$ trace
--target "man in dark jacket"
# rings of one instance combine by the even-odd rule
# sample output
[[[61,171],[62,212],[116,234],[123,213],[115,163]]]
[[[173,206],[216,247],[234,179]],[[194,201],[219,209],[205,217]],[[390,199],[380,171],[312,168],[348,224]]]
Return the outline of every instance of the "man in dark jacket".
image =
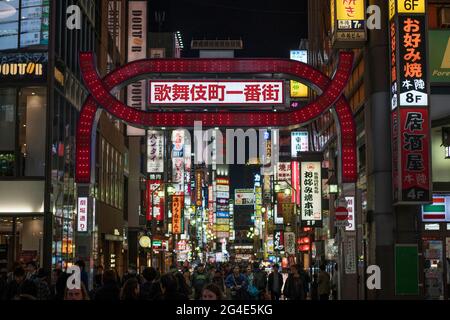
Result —
[[[291,272],[288,277],[285,284],[284,288],[283,293],[286,298],[290,300],[304,300],[306,296],[305,297],[305,292],[303,280],[301,275],[299,271],[301,269],[296,265],[291,265]]]
[[[143,270],[142,275],[145,281],[144,282],[140,287],[140,299],[143,300],[154,300],[161,294],[161,290],[160,285],[158,279],[158,272],[152,267],[147,267]]]
[[[14,279],[8,283],[5,289],[3,300],[9,300],[18,299],[22,297],[28,297],[31,299],[36,299],[37,294],[37,290],[36,286],[32,280],[26,279],[26,275],[25,271],[23,267],[17,267],[13,273]]]
[[[115,301],[120,299],[120,289],[117,280],[116,274],[114,270],[110,269],[106,270],[103,276],[103,286],[98,289],[95,293],[94,300],[107,301]]]
[[[254,281],[254,285],[259,291],[259,299],[263,301],[267,285],[267,275],[265,271],[261,269],[258,263],[254,263],[253,267],[254,269],[254,278],[253,283]]]
[[[202,290],[205,285],[209,283],[209,276],[205,270],[203,264],[199,264],[196,271],[193,274],[191,283],[195,293],[194,296],[195,300],[199,300],[201,296]]]
[[[283,286],[283,278],[281,274],[279,272],[279,266],[278,264],[274,264],[273,268],[273,272],[269,274],[268,281],[268,290],[271,296],[272,301],[273,300],[279,300],[281,295],[281,291]]]

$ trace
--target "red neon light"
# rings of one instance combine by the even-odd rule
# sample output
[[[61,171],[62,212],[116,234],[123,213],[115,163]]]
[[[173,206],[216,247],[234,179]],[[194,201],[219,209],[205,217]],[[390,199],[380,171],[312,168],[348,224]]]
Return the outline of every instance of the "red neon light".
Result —
[[[332,80],[317,70],[303,63],[289,60],[275,59],[258,59],[254,60],[244,59],[159,59],[143,60],[132,62],[113,71],[101,80],[95,68],[94,55],[90,53],[80,53],[80,66],[85,83],[91,94],[86,101],[81,111],[77,131],[76,179],[78,183],[90,183],[91,157],[90,143],[93,123],[97,109],[97,103],[114,116],[136,126],[156,126],[177,127],[181,126],[192,127],[195,121],[202,121],[203,126],[242,127],[287,126],[294,124],[299,124],[312,120],[336,103],[336,111],[339,117],[341,128],[346,128],[350,135],[342,133],[341,138],[342,142],[343,182],[352,182],[356,180],[356,146],[355,126],[351,111],[347,101],[341,94],[352,71],[353,53],[349,52],[341,52],[337,70]],[[244,113],[220,112],[147,112],[130,108],[109,93],[114,88],[135,77],[151,73],[285,73],[304,80],[319,87],[324,92],[319,98],[301,109],[296,109],[285,112],[248,112]]]

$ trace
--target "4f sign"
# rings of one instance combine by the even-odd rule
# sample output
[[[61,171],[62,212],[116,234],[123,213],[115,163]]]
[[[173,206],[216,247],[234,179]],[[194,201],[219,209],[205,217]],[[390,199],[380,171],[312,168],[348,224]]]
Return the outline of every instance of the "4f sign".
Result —
[[[397,9],[398,13],[402,14],[403,13],[425,13],[425,0],[397,0]]]

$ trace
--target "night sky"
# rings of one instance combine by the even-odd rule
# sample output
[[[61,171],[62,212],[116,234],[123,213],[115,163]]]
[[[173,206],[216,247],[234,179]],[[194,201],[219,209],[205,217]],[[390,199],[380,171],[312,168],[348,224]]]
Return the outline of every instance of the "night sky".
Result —
[[[298,48],[301,39],[307,37],[307,0],[172,0],[149,0],[149,7],[151,11],[166,11],[166,19],[161,31],[181,31],[185,48],[183,52],[183,57],[198,57],[198,50],[190,50],[190,43],[192,39],[243,39],[244,49],[235,53],[237,57],[274,57],[289,58],[289,50]],[[150,27],[152,31],[157,31],[158,26],[154,23],[154,12],[150,18],[153,20]]]

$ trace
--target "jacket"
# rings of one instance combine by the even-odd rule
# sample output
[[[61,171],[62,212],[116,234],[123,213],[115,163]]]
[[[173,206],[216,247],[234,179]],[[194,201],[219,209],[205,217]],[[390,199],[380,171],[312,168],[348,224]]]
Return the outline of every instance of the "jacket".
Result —
[[[279,281],[279,287],[277,291],[275,291],[273,290],[274,278],[274,272],[270,273],[270,274],[268,278],[268,291],[271,292],[279,294],[281,294],[281,290],[283,286],[283,278],[281,274],[282,273],[277,273],[277,274]]]
[[[330,276],[327,272],[323,271],[320,271],[318,277],[318,294],[321,295],[330,294],[331,286],[330,280]]]
[[[305,295],[304,284],[301,276],[295,278],[293,274],[290,274],[287,279],[284,288],[283,292],[284,296],[288,298],[290,300],[301,300],[305,299]]]

